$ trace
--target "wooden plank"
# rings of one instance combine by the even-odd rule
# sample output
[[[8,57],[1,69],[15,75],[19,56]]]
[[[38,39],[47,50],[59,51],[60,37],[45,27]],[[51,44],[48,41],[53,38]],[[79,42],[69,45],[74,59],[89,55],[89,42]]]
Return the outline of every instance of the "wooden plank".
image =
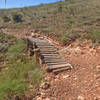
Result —
[[[46,50],[47,51],[48,50],[57,51],[57,49],[51,48],[39,48],[42,50]]]
[[[68,67],[64,68],[62,68],[53,70],[54,75],[55,74],[59,74],[58,73],[71,69]]]
[[[48,66],[48,68],[53,69],[62,68],[63,67],[67,67],[67,64],[58,64],[60,65],[56,65]]]
[[[52,45],[48,43],[44,43],[40,42],[42,43],[36,42],[35,41],[36,45]]]
[[[29,38],[27,39],[31,42],[40,43],[50,43],[47,41],[38,39]]]
[[[44,58],[49,59],[49,58],[52,59],[57,59],[55,58],[59,59],[57,58],[61,59],[61,57],[59,56],[44,56]]]
[[[56,50],[50,50],[48,49],[49,50],[44,49],[46,50],[40,49],[41,52],[56,52]]]
[[[51,60],[47,61],[49,60],[45,61],[47,60],[43,61],[46,63],[56,63],[65,62],[63,61],[55,61]]]
[[[38,47],[43,48],[54,48],[54,46],[53,45],[45,46],[41,46],[37,45]]]
[[[44,44],[35,44],[39,47],[40,46],[45,46],[43,47],[47,46],[47,47],[51,46],[52,47],[54,45]]]
[[[47,48],[44,47],[40,48],[42,47],[38,47],[39,49],[44,50],[52,50],[57,51],[57,49],[50,47],[45,47]]]
[[[53,58],[55,59],[51,58],[50,59],[48,58],[49,59],[44,58],[45,61],[49,61],[47,60],[54,61],[63,61],[64,63],[64,60],[59,58]]]
[[[38,48],[48,48],[48,49],[50,48],[54,49],[54,47],[50,45],[48,46],[43,46],[37,45]]]
[[[57,54],[57,52],[46,52],[40,51],[41,54]]]
[[[56,52],[42,52],[40,51],[41,54],[53,54],[51,55],[55,54],[59,54]]]
[[[63,59],[57,58],[44,58],[44,60],[45,60],[48,61],[46,60],[55,61],[65,61]]]
[[[31,40],[37,43],[50,43],[48,41],[37,39],[38,40],[33,39]]]
[[[40,54],[40,56],[60,56],[57,54],[47,54],[44,53]]]
[[[60,63],[56,62],[54,63],[47,63],[47,66],[55,65],[64,64],[68,64],[65,62],[58,62]]]
[[[67,67],[65,66],[53,67],[48,67],[47,65],[47,71],[51,71],[64,68],[65,69],[67,69]]]

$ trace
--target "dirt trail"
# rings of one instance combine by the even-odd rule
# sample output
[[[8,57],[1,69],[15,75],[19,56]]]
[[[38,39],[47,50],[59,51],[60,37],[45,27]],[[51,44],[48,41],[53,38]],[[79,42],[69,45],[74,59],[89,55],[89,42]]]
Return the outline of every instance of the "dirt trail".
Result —
[[[46,78],[48,81],[51,87],[45,90],[40,90],[42,91],[42,95],[36,100],[100,100],[100,47],[92,48],[91,45],[92,45],[90,41],[85,41],[85,42],[81,44],[76,42],[67,47],[64,47],[64,49],[61,48],[60,53],[62,57],[66,60],[66,62],[70,63],[75,67],[72,70],[63,72],[58,75],[54,76],[56,75],[48,74],[47,72]]]
[[[46,73],[45,78],[49,84],[50,86],[44,89],[40,88],[39,90],[39,94],[37,95],[36,100],[100,100],[100,48],[99,46],[94,48],[93,49],[91,41],[84,41],[83,43],[75,42],[71,44],[68,46],[63,47],[58,43],[52,39],[48,38],[49,40],[49,41],[53,42],[58,49],[61,55],[66,61],[67,62],[72,64],[74,68],[72,70],[66,71],[57,75],[56,76],[50,73]],[[24,35],[20,35],[20,37],[22,36]]]

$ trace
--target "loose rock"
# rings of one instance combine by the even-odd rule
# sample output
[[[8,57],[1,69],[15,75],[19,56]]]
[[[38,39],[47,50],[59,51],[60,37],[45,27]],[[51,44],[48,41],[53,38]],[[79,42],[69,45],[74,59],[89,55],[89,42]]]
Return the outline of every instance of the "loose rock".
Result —
[[[85,100],[83,96],[78,96],[78,98],[76,99],[81,100]]]
[[[48,82],[44,82],[43,85],[42,83],[40,87],[43,89],[47,89],[51,86],[50,85]]]

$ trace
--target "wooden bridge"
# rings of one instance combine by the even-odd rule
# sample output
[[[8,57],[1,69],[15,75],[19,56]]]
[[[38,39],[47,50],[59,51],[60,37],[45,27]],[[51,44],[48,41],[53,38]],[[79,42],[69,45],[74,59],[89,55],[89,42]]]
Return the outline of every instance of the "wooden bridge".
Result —
[[[45,39],[37,38],[27,38],[27,43],[29,50],[31,53],[32,56],[33,54],[36,58],[36,60],[38,60],[41,65],[44,64],[46,65],[47,71],[51,71],[56,74],[57,74],[62,71],[64,71],[70,69],[71,69],[72,66],[66,62],[62,59],[57,51],[57,49],[50,43],[46,40]]]

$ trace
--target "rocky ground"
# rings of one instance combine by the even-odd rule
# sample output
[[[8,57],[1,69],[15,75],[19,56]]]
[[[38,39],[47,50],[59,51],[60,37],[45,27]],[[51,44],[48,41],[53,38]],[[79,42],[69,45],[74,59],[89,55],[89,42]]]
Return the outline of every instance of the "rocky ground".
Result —
[[[51,73],[46,73],[45,82],[42,83],[40,87],[39,91],[35,99],[32,100],[100,100],[100,46],[93,47],[93,45],[90,40],[79,43],[81,42],[79,41],[77,41],[73,43],[68,46],[64,46],[66,47],[60,45],[55,41],[51,39],[48,40],[52,42],[55,44],[55,45],[59,50],[60,55],[69,63],[72,64],[73,68],[73,69],[60,73],[57,75],[55,75]],[[16,34],[18,38],[20,36],[20,37],[23,35],[21,35]],[[32,33],[33,30],[29,32]],[[9,35],[9,32],[8,33]]]
[[[52,73],[46,74],[46,78],[47,82],[46,81],[43,85],[42,83],[42,88],[40,88],[40,95],[36,97],[38,98],[35,100],[100,100],[100,48],[99,46],[94,48],[93,49],[91,41],[86,41],[81,44],[78,42],[76,42],[67,47],[59,47],[60,50],[59,51],[61,55],[66,61],[67,62],[72,64],[73,67],[74,68],[68,71],[63,72],[57,75],[53,75]]]

